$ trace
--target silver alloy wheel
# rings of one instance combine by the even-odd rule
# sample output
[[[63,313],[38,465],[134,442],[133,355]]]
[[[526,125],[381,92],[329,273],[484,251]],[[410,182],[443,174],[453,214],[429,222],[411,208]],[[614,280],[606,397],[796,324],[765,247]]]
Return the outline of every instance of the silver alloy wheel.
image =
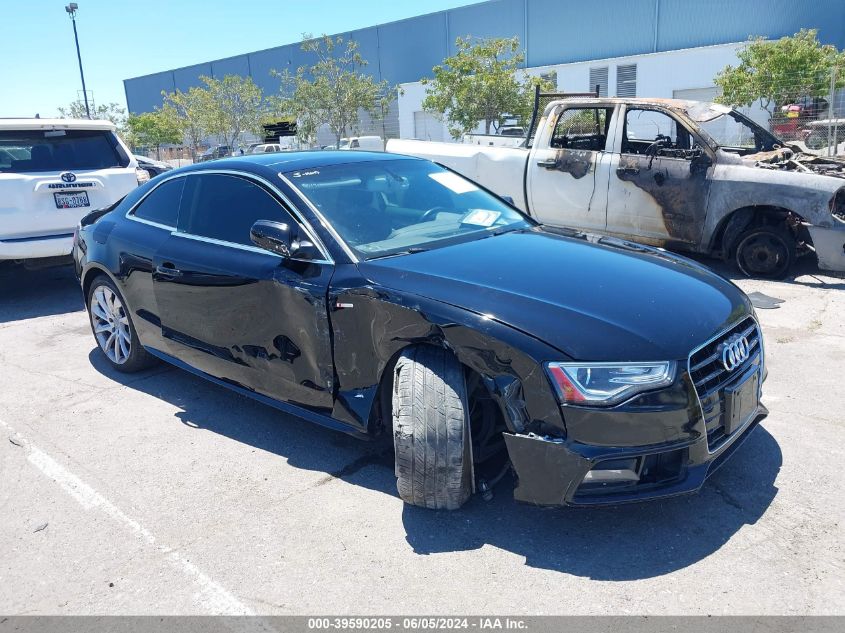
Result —
[[[109,287],[102,285],[96,288],[92,296],[90,311],[94,333],[100,347],[110,360],[119,365],[125,363],[129,357],[131,350],[131,335],[128,317],[124,308],[119,298]]]

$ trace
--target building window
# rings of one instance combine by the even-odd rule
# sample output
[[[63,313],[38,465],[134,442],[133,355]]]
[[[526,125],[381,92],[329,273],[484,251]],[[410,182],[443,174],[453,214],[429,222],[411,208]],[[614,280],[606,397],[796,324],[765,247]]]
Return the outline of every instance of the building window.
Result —
[[[598,85],[598,92],[600,97],[608,97],[608,66],[589,68],[589,81],[588,92],[592,92],[595,91]]]
[[[630,64],[628,65],[621,65],[617,66],[616,97],[636,97],[637,64]]]
[[[419,140],[436,141],[444,141],[444,130],[443,123],[436,118],[433,114],[423,111],[417,111],[413,113],[414,117],[414,138]]]

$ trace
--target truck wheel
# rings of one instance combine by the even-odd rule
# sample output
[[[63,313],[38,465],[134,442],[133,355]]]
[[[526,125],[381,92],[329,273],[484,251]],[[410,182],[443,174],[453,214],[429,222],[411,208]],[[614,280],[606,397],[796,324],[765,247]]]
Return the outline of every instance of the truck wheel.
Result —
[[[456,358],[444,349],[427,346],[419,346],[402,352],[395,369],[392,402],[393,431],[395,452],[395,471],[399,495],[406,503],[433,509],[458,509],[469,498],[472,488],[472,469],[467,396],[464,372]]]
[[[120,372],[131,373],[143,370],[155,364],[156,358],[150,354],[142,347],[124,299],[113,282],[103,274],[93,280],[89,289],[86,303],[93,334],[100,349],[110,366]]]
[[[815,150],[820,149],[827,147],[827,136],[819,133],[811,133],[805,141],[806,146],[810,148]]]
[[[785,227],[767,226],[751,227],[739,237],[734,253],[734,258],[736,265],[741,272],[747,276],[771,279],[781,279],[788,273],[794,260],[796,247],[794,238]]]

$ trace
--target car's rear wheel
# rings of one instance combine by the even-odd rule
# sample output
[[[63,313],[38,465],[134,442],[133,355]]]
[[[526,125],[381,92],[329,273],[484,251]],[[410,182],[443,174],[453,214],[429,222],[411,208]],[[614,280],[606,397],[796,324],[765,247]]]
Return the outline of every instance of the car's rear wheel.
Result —
[[[472,492],[472,463],[466,381],[463,368],[454,356],[446,350],[429,346],[420,346],[404,351],[396,363],[392,401],[395,460],[395,470],[399,495],[406,503],[433,509],[457,509],[466,502]]]
[[[774,279],[783,278],[789,271],[794,261],[796,246],[794,238],[785,226],[758,226],[749,229],[739,237],[734,253],[734,258],[736,265],[741,272],[747,276]]]
[[[155,363],[155,358],[142,347],[130,315],[123,298],[113,282],[105,276],[98,276],[91,284],[88,292],[87,301],[89,319],[96,342],[110,365],[118,371],[129,373],[142,370]]]

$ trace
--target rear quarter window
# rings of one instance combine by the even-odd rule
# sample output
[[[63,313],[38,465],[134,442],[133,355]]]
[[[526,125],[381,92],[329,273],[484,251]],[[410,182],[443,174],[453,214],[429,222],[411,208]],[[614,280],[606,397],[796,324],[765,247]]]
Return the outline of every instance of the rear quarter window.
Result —
[[[102,169],[117,167],[127,167],[130,163],[130,158],[119,144],[113,132],[109,130],[41,130],[0,130],[0,173],[11,173],[45,172]]]
[[[135,209],[132,213],[134,217],[151,222],[174,228],[177,226],[179,207],[185,180],[184,176],[164,182],[154,189]]]

